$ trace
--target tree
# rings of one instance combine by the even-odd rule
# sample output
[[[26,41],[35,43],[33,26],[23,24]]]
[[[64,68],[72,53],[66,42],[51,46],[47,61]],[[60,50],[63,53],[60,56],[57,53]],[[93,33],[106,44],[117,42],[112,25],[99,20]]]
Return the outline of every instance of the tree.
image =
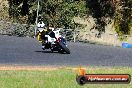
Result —
[[[88,15],[92,15],[95,19],[96,17],[95,24],[96,22],[96,27],[95,27],[99,32],[98,37],[102,35],[100,34],[103,32],[105,32],[105,27],[107,24],[105,19],[109,17],[109,18],[113,18],[115,11],[115,10],[114,6],[113,6],[111,1],[109,0],[86,0],[86,4],[88,4],[86,6],[88,10]]]
[[[115,22],[115,29],[117,30],[115,30],[118,34],[122,35],[123,34],[129,34],[130,32],[130,27],[131,29],[130,25],[132,21],[131,22],[132,18],[132,9],[131,11],[132,5],[132,0],[86,0],[86,4],[87,4],[86,6],[88,10],[88,15],[92,15],[95,19],[96,18],[95,22],[96,24],[96,28],[99,32],[99,37],[103,31],[104,33],[105,31],[105,27],[107,24],[106,20],[105,19],[109,17],[109,18],[114,20]]]
[[[132,22],[132,0],[121,0],[115,3],[116,9],[115,20],[115,24],[116,30],[119,35],[126,34],[130,34],[130,30],[132,26],[131,24]]]
[[[40,7],[39,14],[41,14],[43,16],[44,20],[45,23],[50,25],[54,27],[63,27],[70,28],[74,27],[73,24],[74,26],[73,18],[74,16],[81,15],[85,14],[85,9],[86,11],[84,4],[85,6],[85,1],[82,0],[78,1],[71,1],[73,2],[66,0],[40,0]],[[28,18],[27,23],[29,23],[34,24],[35,22],[36,15],[37,9],[37,0],[20,0],[18,4],[18,2],[12,2],[12,0],[9,0],[9,4],[10,8],[9,11],[10,15],[14,20],[16,17],[17,21],[20,17],[21,15],[22,17],[27,16]],[[17,0],[13,0],[15,1]],[[20,19],[19,21],[21,21]],[[15,14],[17,15],[14,15]]]

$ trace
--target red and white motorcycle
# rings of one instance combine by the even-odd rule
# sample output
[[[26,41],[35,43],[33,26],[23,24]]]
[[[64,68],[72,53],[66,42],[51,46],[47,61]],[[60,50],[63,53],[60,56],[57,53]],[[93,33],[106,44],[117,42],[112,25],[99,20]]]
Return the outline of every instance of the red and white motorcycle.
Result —
[[[54,29],[53,27],[52,31],[45,35],[46,40],[45,43],[45,49],[51,49],[52,52],[57,51],[61,53],[65,53],[70,54],[70,51],[67,46],[65,38],[61,35],[60,34],[60,29]],[[40,31],[40,33],[41,33],[41,32]]]

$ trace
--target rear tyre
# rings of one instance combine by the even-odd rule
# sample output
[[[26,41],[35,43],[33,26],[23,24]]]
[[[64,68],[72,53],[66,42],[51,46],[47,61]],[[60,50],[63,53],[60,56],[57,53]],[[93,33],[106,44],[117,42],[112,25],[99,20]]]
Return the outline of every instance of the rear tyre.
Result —
[[[51,50],[52,54],[54,51],[52,48]]]
[[[70,51],[63,43],[59,42],[59,45],[64,51],[65,52],[68,54],[70,54]]]

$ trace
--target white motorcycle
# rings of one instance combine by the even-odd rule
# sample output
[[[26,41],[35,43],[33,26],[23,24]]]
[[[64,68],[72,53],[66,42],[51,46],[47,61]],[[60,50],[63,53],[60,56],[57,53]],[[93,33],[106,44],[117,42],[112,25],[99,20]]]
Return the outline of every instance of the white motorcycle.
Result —
[[[60,30],[58,29],[52,29],[52,31],[45,35],[46,40],[45,43],[45,49],[51,49],[52,52],[57,51],[61,53],[65,53],[70,54],[70,51],[67,46],[65,38],[60,35]],[[41,32],[40,31],[40,33],[41,33]]]

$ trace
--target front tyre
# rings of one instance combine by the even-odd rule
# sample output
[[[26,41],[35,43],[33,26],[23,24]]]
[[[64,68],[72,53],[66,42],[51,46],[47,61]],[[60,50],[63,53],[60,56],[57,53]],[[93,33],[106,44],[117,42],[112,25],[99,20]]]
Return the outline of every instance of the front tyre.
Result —
[[[59,42],[59,45],[63,50],[65,52],[68,54],[70,54],[70,50],[66,47],[66,45],[61,42]]]

